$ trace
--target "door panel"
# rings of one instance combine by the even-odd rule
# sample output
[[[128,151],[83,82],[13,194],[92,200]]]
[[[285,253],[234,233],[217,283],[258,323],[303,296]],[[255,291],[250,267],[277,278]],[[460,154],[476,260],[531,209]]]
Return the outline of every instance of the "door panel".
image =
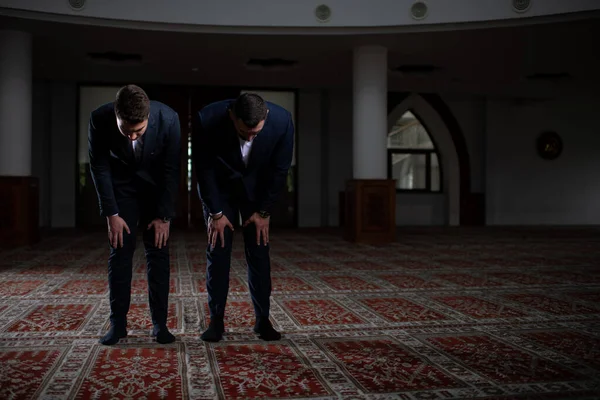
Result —
[[[181,152],[180,173],[179,192],[178,201],[176,205],[176,216],[172,223],[173,227],[184,228],[188,228],[189,195],[187,178],[188,162],[188,143],[191,133],[191,127],[189,123],[190,117],[190,88],[185,86],[162,86],[145,86],[144,88],[150,99],[161,102],[172,108],[179,115],[181,134]]]
[[[199,112],[205,106],[214,102],[223,100],[236,98],[240,92],[240,88],[234,87],[197,87],[192,89],[190,102],[191,104],[191,114],[192,116]],[[198,182],[195,169],[192,168],[190,198],[190,225],[200,229],[204,229],[205,225],[204,221],[202,203],[199,197],[197,187]],[[191,122],[192,126],[195,122],[195,118],[191,117]]]

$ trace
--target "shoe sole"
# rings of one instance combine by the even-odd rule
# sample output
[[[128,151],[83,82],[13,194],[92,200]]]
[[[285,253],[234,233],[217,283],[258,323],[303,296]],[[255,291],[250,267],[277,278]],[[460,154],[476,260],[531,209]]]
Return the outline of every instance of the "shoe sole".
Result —
[[[216,343],[221,341],[222,339],[213,340],[211,339],[205,339],[201,338],[202,341],[210,343]]]
[[[277,339],[265,339],[260,333],[255,330],[252,331],[261,339],[267,341],[277,341],[282,339],[283,335],[279,336],[281,337]]]
[[[110,344],[104,343],[99,338],[98,343],[99,343],[106,346],[112,346],[116,344],[122,339],[127,338],[127,333],[123,336],[119,336],[119,337],[115,343]]]

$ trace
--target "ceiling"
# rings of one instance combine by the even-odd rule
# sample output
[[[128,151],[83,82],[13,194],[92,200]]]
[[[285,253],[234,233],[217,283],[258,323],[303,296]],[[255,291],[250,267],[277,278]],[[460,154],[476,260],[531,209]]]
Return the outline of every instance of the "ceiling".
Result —
[[[310,36],[238,35],[132,30],[0,17],[0,25],[30,31],[34,36],[34,76],[38,79],[53,79],[111,83],[138,82],[155,82],[202,85],[235,85],[261,87],[279,86],[293,88],[352,87],[352,48],[362,44],[380,44],[389,48],[389,67],[422,65],[436,67],[432,72],[411,73],[389,72],[389,86],[393,90],[442,91],[507,94],[532,93],[547,96],[559,91],[578,90],[596,91],[600,86],[600,55],[593,39],[600,36],[600,21],[596,16],[586,20],[470,30],[458,29],[449,31],[347,36]],[[294,66],[277,70],[249,68],[244,64],[251,58],[278,58],[296,61]],[[142,59],[131,62],[117,63],[90,59],[89,54],[106,52],[134,55]],[[537,79],[526,79],[533,74],[551,74]]]

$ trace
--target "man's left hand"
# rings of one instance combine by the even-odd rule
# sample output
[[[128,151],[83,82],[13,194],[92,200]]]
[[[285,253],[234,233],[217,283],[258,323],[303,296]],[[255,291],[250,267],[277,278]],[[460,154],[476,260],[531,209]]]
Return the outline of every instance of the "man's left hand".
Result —
[[[264,245],[267,245],[269,241],[269,229],[270,217],[263,218],[257,213],[251,214],[251,217],[242,225],[245,227],[251,223],[254,223],[256,228],[257,245],[261,245],[261,235],[263,240]]]
[[[152,221],[148,226],[149,231],[153,226],[154,228],[155,235],[155,239],[154,246],[160,249],[164,246],[166,247],[169,236],[170,221],[165,222],[161,219],[157,218]]]

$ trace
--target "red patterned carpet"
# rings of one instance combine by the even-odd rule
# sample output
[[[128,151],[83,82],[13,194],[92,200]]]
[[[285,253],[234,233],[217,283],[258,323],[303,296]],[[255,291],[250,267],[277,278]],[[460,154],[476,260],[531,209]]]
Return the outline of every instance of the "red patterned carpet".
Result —
[[[142,244],[136,255],[129,337],[113,348],[101,346],[96,340],[107,329],[109,311],[106,272],[107,251],[103,234],[52,236],[33,248],[0,252],[0,399],[202,399],[309,398],[332,399],[459,399],[464,398],[513,399],[600,398],[600,229],[427,229],[402,231],[394,245],[377,247],[351,244],[330,233],[272,233],[273,289],[272,323],[285,334],[281,341],[267,343],[257,339],[251,331],[254,319],[248,292],[241,236],[236,237],[224,342],[208,345],[198,338],[208,319],[205,286],[205,238],[190,234],[176,233],[172,245],[172,273],[169,326],[179,339],[172,345],[160,346],[151,339]]]

